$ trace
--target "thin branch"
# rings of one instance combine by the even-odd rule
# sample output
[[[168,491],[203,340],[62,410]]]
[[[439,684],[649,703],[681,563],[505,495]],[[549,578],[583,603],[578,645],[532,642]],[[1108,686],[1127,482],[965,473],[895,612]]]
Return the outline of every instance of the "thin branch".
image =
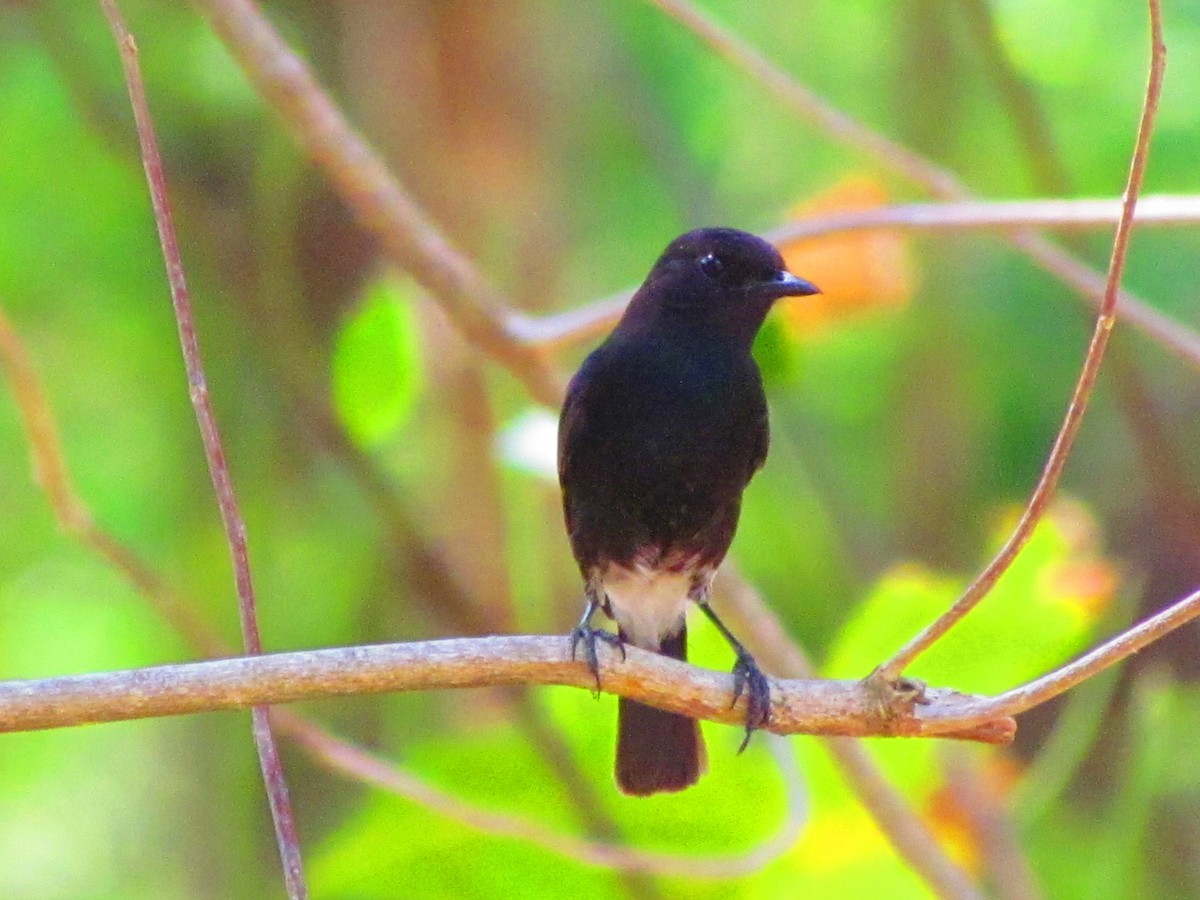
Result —
[[[268,654],[36,680],[0,682],[0,732],[64,727],[85,724],[234,709],[344,695],[524,684],[563,685],[594,689],[595,681],[585,662],[572,659],[568,640],[557,635],[469,638],[345,647]],[[1012,719],[1000,718],[959,731],[948,726],[968,697],[950,690],[929,689],[928,701],[910,716],[881,716],[875,695],[858,681],[782,680],[772,682],[772,718],[768,730],[780,734],[919,737],[936,731],[940,736],[987,743],[1007,743],[1016,730]],[[629,647],[625,661],[611,649],[601,655],[600,673],[602,690],[696,718],[744,726],[746,697],[731,705],[734,678]]]
[[[1051,273],[1081,296],[1098,307],[1098,300],[1104,296],[1106,277],[1036,232],[1022,229],[1011,232],[1009,241],[1021,249],[1046,271]],[[1193,368],[1200,368],[1200,334],[1134,297],[1127,291],[1120,291],[1118,306],[1121,317],[1127,323]]]
[[[905,645],[895,656],[875,671],[884,681],[892,681],[923,652],[973,609],[991,589],[1025,545],[1052,498],[1078,432],[1098,375],[1111,332],[1115,324],[1119,289],[1133,226],[1134,214],[1147,163],[1165,67],[1165,56],[1159,0],[1149,0],[1151,56],[1146,92],[1109,266],[1103,301],[1088,350],[1065,416],[1037,484],[1015,528],[999,552],[946,612]]]
[[[762,85],[819,130],[840,141],[857,148],[913,182],[925,187],[936,196],[965,200],[969,193],[957,177],[896,142],[880,134],[834,106],[775,65],[755,48],[703,13],[689,0],[647,0],[697,36],[712,50]]]
[[[953,719],[953,727],[957,729],[973,723],[992,721],[998,716],[1019,714],[1057,697],[1079,684],[1110,668],[1200,616],[1200,589],[1174,603],[1154,616],[1139,623],[1068,664],[1026,684],[993,697],[964,700],[955,710],[962,715]]]
[[[1025,685],[1006,692],[979,706],[979,715],[1014,714],[1028,710],[1055,697],[1104,670],[1118,663],[1200,616],[1200,591],[1196,591],[1096,648],[1069,664]]]
[[[851,211],[788,223],[768,233],[771,239],[780,243],[843,232],[884,228],[921,231],[1008,230],[1024,227],[1051,227],[1061,229],[1087,229],[1114,225],[1120,222],[1123,205],[1120,199],[1049,199],[1005,201],[973,200],[907,204]],[[1138,226],[1172,226],[1200,223],[1200,195],[1155,195],[1138,198],[1137,215]]]
[[[245,524],[239,509],[219,431],[209,397],[183,263],[169,205],[166,179],[141,75],[135,41],[127,27],[114,0],[100,0],[120,52],[167,274],[187,375],[190,394],[231,555],[234,572],[243,642],[248,654],[262,653],[248,553]],[[308,892],[293,811],[279,753],[265,708],[252,709],[252,731],[268,796],[288,895],[295,900],[305,900]]]
[[[958,0],[974,40],[974,49],[995,84],[995,98],[1002,104],[1015,128],[1018,141],[1031,174],[1035,192],[1056,195],[1070,193],[1071,177],[1053,134],[1051,124],[1030,82],[1021,76],[1012,61],[989,0]]]
[[[1024,245],[1023,236],[1031,226],[1061,229],[1089,229],[1115,225],[1121,217],[1121,200],[1085,199],[1044,199],[1019,201],[973,200],[906,204],[843,212],[788,222],[766,233],[767,239],[779,244],[856,231],[881,229],[924,232],[994,231],[1018,234],[1013,240]],[[514,334],[525,343],[551,349],[599,337],[618,319],[634,292],[627,291],[551,315],[526,317],[513,323]],[[1138,199],[1137,218],[1139,226],[1170,226],[1200,223],[1200,195],[1158,195]],[[1200,366],[1200,335],[1180,325],[1151,307],[1133,307],[1140,310],[1139,328],[1190,364]],[[1071,287],[1086,296],[1103,292],[1104,278],[1054,245],[1042,246],[1035,242],[1024,246]],[[1129,319],[1130,311],[1123,299],[1121,311]]]
[[[330,180],[364,226],[378,237],[392,262],[407,271],[430,292],[464,336],[510,370],[525,384],[532,396],[544,403],[557,404],[562,390],[540,353],[515,339],[510,327],[522,318],[440,232],[421,207],[323,91],[305,62],[286,44],[252,0],[195,0],[240,66],[270,106],[284,119],[298,142]]]

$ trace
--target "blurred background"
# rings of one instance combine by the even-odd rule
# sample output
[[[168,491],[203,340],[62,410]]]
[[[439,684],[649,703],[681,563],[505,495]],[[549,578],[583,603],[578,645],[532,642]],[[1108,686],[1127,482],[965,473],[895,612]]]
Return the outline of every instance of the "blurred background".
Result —
[[[127,0],[161,143],[216,410],[247,523],[264,641],[271,650],[503,632],[567,633],[582,607],[552,472],[555,411],[535,404],[519,381],[463,340],[418,286],[393,267],[246,80],[197,8],[161,0]],[[264,10],[445,233],[521,310],[541,315],[580,307],[638,284],[670,238],[697,225],[722,224],[765,232],[793,218],[928,198],[916,187],[811,125],[649,3],[479,0],[291,0]],[[792,268],[826,288],[826,297],[776,313],[757,347],[772,401],[773,454],[749,490],[732,558],[826,675],[863,676],[949,601],[995,549],[1035,481],[1068,399],[1092,325],[1086,306],[991,233],[849,234],[785,247]],[[239,644],[229,560],[192,412],[118,57],[97,3],[6,0],[0,17],[0,303],[45,385],[77,490],[99,527],[141,557],[208,629]],[[952,171],[986,198],[1117,197],[1124,182],[1147,71],[1146,10],[1118,0],[937,0],[711,3],[700,6],[835,105]],[[1196,630],[1190,626],[1064,699],[1023,716],[1015,747],[982,749],[872,740],[866,746],[955,860],[997,896],[1170,897],[1200,896],[1200,721]],[[965,690],[998,691],[1038,675],[1200,583],[1200,371],[1133,331],[1120,329],[1063,486],[1066,495],[1019,564],[972,620],[914,667],[913,674]],[[252,898],[283,895],[247,714],[228,713],[0,737],[0,896],[8,898]],[[460,799],[572,834],[695,856],[753,851],[778,830],[786,799],[765,741],[736,757],[737,730],[709,725],[710,775],[681,796],[636,801],[617,795],[610,776],[616,702],[567,688],[350,698],[303,705],[302,712]],[[793,739],[809,802],[804,832],[757,873],[688,879],[590,867],[532,843],[485,833],[395,795],[333,773],[290,743],[283,750],[315,897],[926,897],[931,891],[893,851],[813,738]],[[35,480],[10,381],[0,389],[0,678],[32,678],[181,661],[205,654],[121,573],[60,527]],[[1167,6],[1170,65],[1145,192],[1186,193],[1200,189],[1200,6]],[[1124,282],[1157,309],[1194,327],[1200,229],[1183,227],[1137,232]],[[1103,268],[1111,228],[1061,236],[1070,251]],[[695,661],[725,671],[732,662],[719,640],[697,625]],[[565,374],[596,341],[591,336],[547,352]]]

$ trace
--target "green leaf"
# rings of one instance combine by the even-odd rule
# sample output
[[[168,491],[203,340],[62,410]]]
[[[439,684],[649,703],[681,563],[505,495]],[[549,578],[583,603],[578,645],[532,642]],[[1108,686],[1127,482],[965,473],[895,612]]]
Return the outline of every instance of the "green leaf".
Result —
[[[340,420],[353,440],[361,446],[375,447],[389,439],[411,414],[420,389],[421,380],[419,336],[411,301],[411,287],[406,283],[382,281],[371,286],[356,311],[343,325],[336,340],[332,364],[332,385],[334,406]]]
[[[987,597],[960,623],[916,662],[910,672],[937,685],[950,685],[960,690],[995,693],[1041,675],[1084,648],[1102,611],[1110,599],[1117,582],[1116,568],[1097,554],[1095,526],[1081,506],[1060,501],[1037,527],[1029,542]],[[905,565],[884,575],[868,598],[848,622],[830,656],[826,672],[831,677],[862,677],[950,606],[965,585],[965,580],[936,575],[916,565]],[[997,548],[1012,526],[1006,522],[997,529]]]
[[[797,344],[789,335],[786,329],[778,317],[772,317],[765,322],[754,343],[753,350],[754,357],[760,368],[765,383],[770,387],[780,386],[795,380],[801,368],[801,362]]]

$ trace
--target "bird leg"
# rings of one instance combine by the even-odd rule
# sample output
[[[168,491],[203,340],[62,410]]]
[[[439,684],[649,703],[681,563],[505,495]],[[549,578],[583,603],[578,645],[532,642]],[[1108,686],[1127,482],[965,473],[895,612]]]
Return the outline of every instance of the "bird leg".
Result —
[[[732,671],[734,683],[732,707],[745,692],[747,696],[747,711],[744,737],[738,749],[739,754],[745,750],[754,730],[766,726],[770,719],[770,689],[768,680],[759,667],[753,657],[733,635],[710,607],[705,597],[697,600],[699,607],[730,645],[737,657]]]
[[[597,641],[601,641],[621,652],[622,660],[626,659],[624,644],[619,636],[606,630],[593,628],[591,624],[591,618],[602,605],[599,589],[590,584],[586,587],[587,603],[583,614],[578,624],[569,634],[571,658],[575,660],[579,645],[583,645],[585,661],[594,677],[596,686],[594,694],[598,699],[601,686],[599,670],[599,663],[596,647]]]

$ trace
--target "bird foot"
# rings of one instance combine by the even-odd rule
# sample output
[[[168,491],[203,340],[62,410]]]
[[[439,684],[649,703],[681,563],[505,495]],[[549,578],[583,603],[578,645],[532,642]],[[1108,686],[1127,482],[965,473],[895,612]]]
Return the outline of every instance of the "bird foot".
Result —
[[[594,628],[584,620],[569,633],[571,659],[576,660],[579,647],[583,646],[584,658],[595,680],[594,696],[599,697],[601,687],[597,649],[597,642],[602,642],[620,652],[623,662],[626,657],[624,643],[619,636],[606,630]]]
[[[747,696],[747,711],[744,737],[738,749],[738,753],[744,752],[754,731],[767,725],[770,719],[770,688],[768,680],[749,653],[740,651],[733,669],[734,684],[733,701],[731,705],[735,705],[744,692]]]

